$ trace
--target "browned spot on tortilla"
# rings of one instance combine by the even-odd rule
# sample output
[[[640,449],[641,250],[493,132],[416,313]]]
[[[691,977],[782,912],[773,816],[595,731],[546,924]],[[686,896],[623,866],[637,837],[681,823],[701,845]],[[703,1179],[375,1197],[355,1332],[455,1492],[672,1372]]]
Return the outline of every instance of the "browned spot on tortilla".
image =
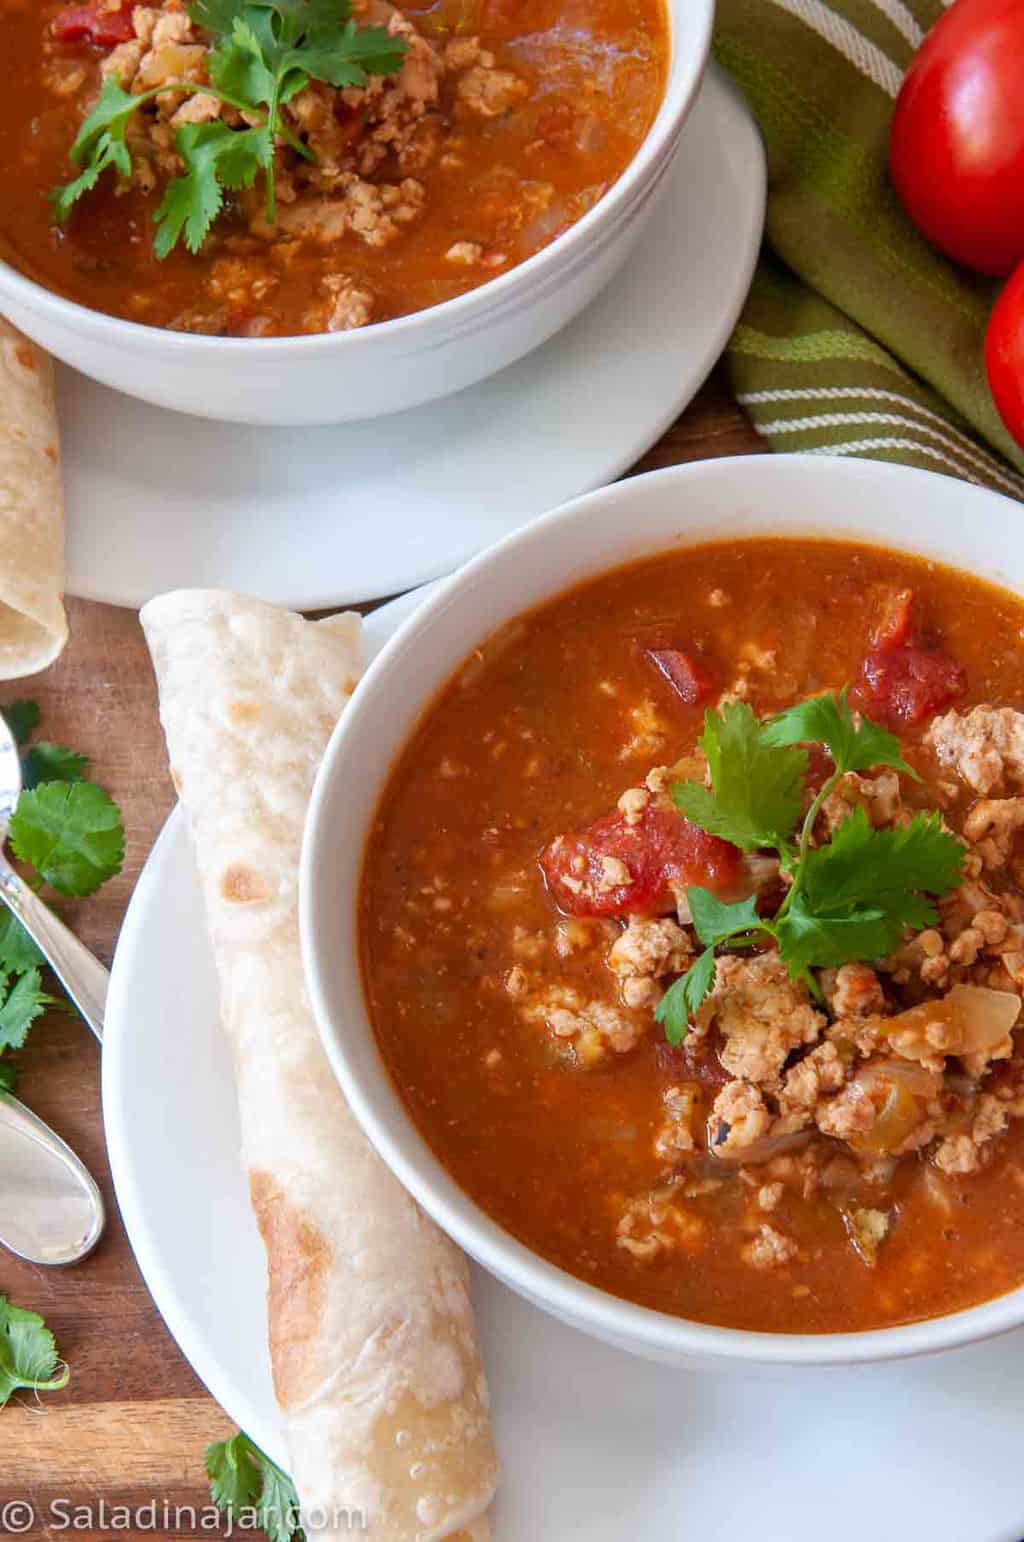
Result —
[[[303,1402],[322,1372],[323,1350],[319,1337],[326,1292],[326,1280],[332,1257],[330,1247],[306,1213],[291,1203],[270,1174],[253,1170],[249,1180],[251,1201],[268,1258],[268,1313],[270,1349],[275,1393],[283,1411]]]
[[[53,463],[56,464],[58,459],[58,451],[55,445],[46,445],[44,452],[45,456]]]
[[[232,721],[239,723],[253,722],[259,718],[260,712],[260,706],[259,702],[239,700],[229,704],[228,714]]]
[[[349,679],[344,682],[342,689],[344,694],[348,696],[353,693],[358,683],[356,679]]]
[[[25,344],[17,344],[15,350],[16,357],[18,361],[26,370],[35,371],[36,367],[36,362],[34,354],[31,348]]]
[[[270,897],[270,891],[260,873],[254,869],[241,863],[236,863],[228,866],[222,874],[220,886],[222,897],[232,903],[244,904],[262,902]]]

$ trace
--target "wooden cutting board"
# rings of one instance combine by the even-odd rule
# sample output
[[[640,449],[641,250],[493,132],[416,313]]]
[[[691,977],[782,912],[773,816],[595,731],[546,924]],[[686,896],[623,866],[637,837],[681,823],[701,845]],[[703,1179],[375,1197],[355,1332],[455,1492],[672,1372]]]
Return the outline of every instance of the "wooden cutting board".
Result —
[[[0,1534],[88,1539],[214,1536],[203,1459],[205,1446],[233,1429],[188,1366],[160,1319],[137,1270],[116,1210],[105,1154],[100,1104],[98,1046],[76,1015],[55,1011],[36,1024],[20,1061],[19,1095],[74,1146],[99,1181],[109,1208],[108,1231],[92,1258],[64,1272],[27,1266],[0,1252],[0,1293],[45,1316],[72,1371],[68,1389],[37,1402],[20,1396],[0,1412]],[[109,964],[123,915],[143,863],[173,803],[148,656],[135,613],[85,602],[69,602],[71,640],[60,663],[42,675],[3,690],[0,703],[29,695],[41,703],[41,736],[85,752],[92,758],[92,774],[121,803],[127,834],[125,871],[95,896],[65,912],[84,940]],[[763,448],[716,375],[677,423],[636,469],[647,470],[693,459],[757,451]],[[139,1000],[140,1031],[144,1031],[146,1002]]]

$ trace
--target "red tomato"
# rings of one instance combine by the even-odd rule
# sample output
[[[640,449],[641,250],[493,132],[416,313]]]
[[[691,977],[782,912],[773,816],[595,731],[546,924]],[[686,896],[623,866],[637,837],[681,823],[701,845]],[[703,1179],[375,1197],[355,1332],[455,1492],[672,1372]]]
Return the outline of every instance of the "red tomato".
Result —
[[[1024,445],[1024,263],[1017,269],[1003,289],[990,316],[985,339],[985,360],[989,384],[994,401],[1008,430],[1019,443]]]
[[[675,648],[648,648],[644,650],[645,656],[659,671],[685,705],[696,705],[710,700],[716,693],[715,683],[710,673],[697,655]]]
[[[674,907],[673,885],[698,885],[727,891],[739,877],[741,855],[737,847],[704,831],[670,808],[648,806],[638,823],[630,826],[619,811],[600,819],[583,831],[556,838],[541,855],[540,862],[550,891],[564,913],[581,916],[663,912]],[[624,864],[629,874],[628,881],[610,882],[603,861],[608,858]]]
[[[917,641],[917,629],[914,592],[910,590],[903,590],[891,595],[880,622],[872,634],[872,643],[875,648],[884,648],[905,645]]]
[[[890,170],[897,190],[911,218],[931,242],[955,261],[988,274],[1007,274],[1024,258],[1024,4],[1019,0],[957,0],[930,31],[907,72],[895,108],[890,137]]]
[[[872,649],[862,663],[863,682],[862,693],[870,714],[892,727],[914,725],[949,705],[963,693],[966,683],[964,671],[956,661],[939,651],[906,644]]]
[[[111,11],[102,9],[97,0],[91,3],[69,6],[58,12],[51,25],[54,37],[61,42],[74,42],[85,41],[102,48],[112,48],[134,36],[131,4]]]

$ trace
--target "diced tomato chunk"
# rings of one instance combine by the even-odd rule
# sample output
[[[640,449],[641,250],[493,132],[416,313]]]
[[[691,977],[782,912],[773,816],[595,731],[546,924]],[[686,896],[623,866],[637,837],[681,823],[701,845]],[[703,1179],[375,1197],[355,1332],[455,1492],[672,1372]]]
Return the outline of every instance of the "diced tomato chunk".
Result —
[[[630,825],[619,811],[602,818],[584,830],[556,838],[539,858],[550,891],[564,913],[579,916],[599,916],[632,913],[655,914],[674,908],[673,886],[697,885],[725,892],[734,887],[740,874],[741,854],[737,847],[700,829],[672,808],[648,806],[638,823]]]
[[[58,12],[51,25],[53,34],[58,41],[70,43],[84,41],[102,48],[112,48],[135,36],[131,5],[123,5],[113,10],[103,10],[97,0],[90,3],[68,6]]]
[[[962,695],[966,686],[965,672],[959,663],[942,652],[908,644],[871,649],[864,659],[862,666],[863,684],[861,694],[868,712],[892,726],[912,726],[946,707]]]
[[[710,700],[716,693],[716,686],[711,674],[701,659],[693,653],[676,648],[644,648],[644,656],[656,667],[685,705],[697,705]]]
[[[874,648],[888,648],[916,644],[919,640],[914,592],[908,589],[897,592],[890,598],[880,622],[873,632],[871,640]]]

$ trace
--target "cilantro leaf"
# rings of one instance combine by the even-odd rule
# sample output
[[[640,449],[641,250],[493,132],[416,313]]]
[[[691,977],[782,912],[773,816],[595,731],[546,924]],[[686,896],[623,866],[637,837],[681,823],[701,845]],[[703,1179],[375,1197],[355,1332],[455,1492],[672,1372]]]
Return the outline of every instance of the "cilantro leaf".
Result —
[[[875,829],[861,806],[840,824],[828,845],[809,851],[802,885],[811,903],[818,910],[865,902],[892,903],[908,893],[919,891],[940,896],[954,888],[962,875],[964,850],[957,838],[943,829],[939,813],[917,814],[904,826]]]
[[[272,159],[272,146],[264,129],[233,130],[218,119],[212,122],[185,124],[175,134],[175,145],[187,168],[185,175],[169,181],[154,217],[157,225],[154,252],[158,258],[166,257],[184,232],[185,244],[191,252],[197,253],[222,206],[224,190],[253,185],[258,170]]]
[[[70,150],[70,159],[77,164],[83,164],[93,148],[105,132],[123,139],[124,130],[130,117],[140,104],[140,96],[125,90],[117,76],[111,75],[104,79],[99,96],[93,107],[82,123]]]
[[[57,223],[66,223],[73,207],[80,197],[94,188],[102,175],[108,168],[113,168],[126,177],[131,174],[131,157],[124,138],[104,130],[93,148],[89,162],[80,175],[53,192],[51,199]]]
[[[672,799],[686,816],[708,832],[726,838],[747,852],[768,846],[784,850],[802,809],[803,781],[808,759],[804,749],[768,745],[763,728],[747,703],[729,703],[719,712],[708,710],[700,742],[709,765],[713,790],[692,782],[672,784]]]
[[[127,92],[115,76],[109,76],[104,81],[98,100],[83,122],[70,151],[71,161],[84,167],[79,176],[52,193],[51,199],[58,222],[65,223],[75,202],[94,187],[105,170],[112,166],[124,176],[131,174],[131,156],[126,140],[128,122],[143,100],[143,96]]]
[[[676,980],[659,1002],[655,1014],[656,1020],[664,1024],[666,1040],[673,1045],[679,1045],[687,1034],[689,1026],[702,1002],[711,988],[715,973],[715,961],[714,946],[708,946],[687,972]]]
[[[231,33],[234,23],[249,7],[250,0],[194,0],[187,8],[192,20],[216,36],[223,36]]]
[[[266,64],[263,45],[257,36],[252,23],[240,15],[235,18],[229,35],[221,40],[208,56],[209,77],[212,84],[226,93],[256,103],[270,103],[274,94],[275,76]]]
[[[23,760],[23,787],[30,789],[42,783],[55,781],[74,782],[82,781],[89,764],[88,757],[63,746],[41,740],[29,749]]]
[[[38,968],[32,968],[15,979],[13,984],[7,990],[7,979],[3,983],[5,995],[0,1008],[0,1050],[7,1048],[22,1048],[32,1023],[45,1012],[48,1006],[56,1004],[57,998],[43,991],[41,976]]]
[[[264,3],[288,24],[292,35],[305,37],[314,43],[336,38],[341,27],[350,17],[351,7],[348,0],[256,0],[256,3]]]
[[[823,743],[830,750],[838,773],[868,769],[874,766],[889,766],[918,779],[917,774],[903,759],[900,743],[896,736],[865,717],[857,724],[847,701],[846,687],[837,695],[826,693],[798,703],[775,716],[764,727],[764,742],[771,746],[785,746],[809,742]]]
[[[263,1489],[258,1512],[260,1524],[271,1542],[292,1542],[292,1537],[304,1535],[299,1526],[300,1513],[297,1494],[291,1479],[261,1453],[264,1476]]]
[[[954,888],[962,875],[963,849],[955,837],[943,830],[939,814],[918,814],[904,827],[873,829],[863,808],[858,808],[838,827],[830,844],[808,851],[792,902],[774,925],[780,948],[792,971],[813,967],[833,967],[856,960],[874,961],[894,950],[906,928],[922,929],[935,923],[937,913],[929,896],[940,897]]]
[[[6,1404],[14,1392],[22,1389],[40,1391],[58,1390],[67,1384],[69,1377],[68,1367],[61,1365],[53,1335],[39,1315],[15,1306],[4,1296],[0,1294],[0,1408]]]
[[[209,1444],[206,1449],[205,1464],[210,1483],[211,1498],[218,1507],[229,1512],[242,1508],[255,1508],[262,1486],[260,1471],[249,1453],[256,1449],[244,1434],[240,1432],[228,1440]]]
[[[290,1478],[257,1446],[244,1433],[240,1432],[227,1440],[211,1444],[206,1447],[205,1462],[213,1502],[234,1520],[241,1510],[254,1510],[260,1525],[272,1542],[292,1542],[293,1537],[300,1537],[298,1497]]]
[[[383,27],[357,27],[355,21],[349,20],[336,43],[324,42],[311,47],[310,41],[285,62],[285,67],[301,67],[308,75],[342,89],[367,86],[369,75],[386,75],[399,69],[408,47],[406,40],[389,32]]]
[[[40,720],[40,710],[37,702],[25,699],[19,699],[2,708],[3,716],[17,745],[22,748],[37,728]]]
[[[14,973],[20,974],[34,968],[40,968],[46,963],[43,955],[21,923],[10,911],[3,909],[0,913],[0,975]]]
[[[124,832],[118,807],[108,795],[92,782],[51,782],[22,793],[10,824],[10,837],[15,855],[35,868],[41,877],[64,895],[86,896],[121,870],[124,854]]]
[[[713,945],[724,941],[740,933],[761,928],[761,919],[758,913],[756,895],[736,903],[725,903],[710,891],[696,886],[685,890],[698,939],[708,945]]]
[[[13,1092],[17,1078],[16,1068],[7,1061],[0,1060],[0,1094]]]
[[[899,928],[894,938],[886,913],[878,908],[851,909],[849,914],[816,915],[810,908],[805,896],[797,893],[789,910],[777,923],[776,933],[781,953],[793,978],[806,977],[810,967],[837,967],[847,962],[876,960],[886,955],[898,941]],[[934,918],[934,911],[926,904],[923,910]]]

